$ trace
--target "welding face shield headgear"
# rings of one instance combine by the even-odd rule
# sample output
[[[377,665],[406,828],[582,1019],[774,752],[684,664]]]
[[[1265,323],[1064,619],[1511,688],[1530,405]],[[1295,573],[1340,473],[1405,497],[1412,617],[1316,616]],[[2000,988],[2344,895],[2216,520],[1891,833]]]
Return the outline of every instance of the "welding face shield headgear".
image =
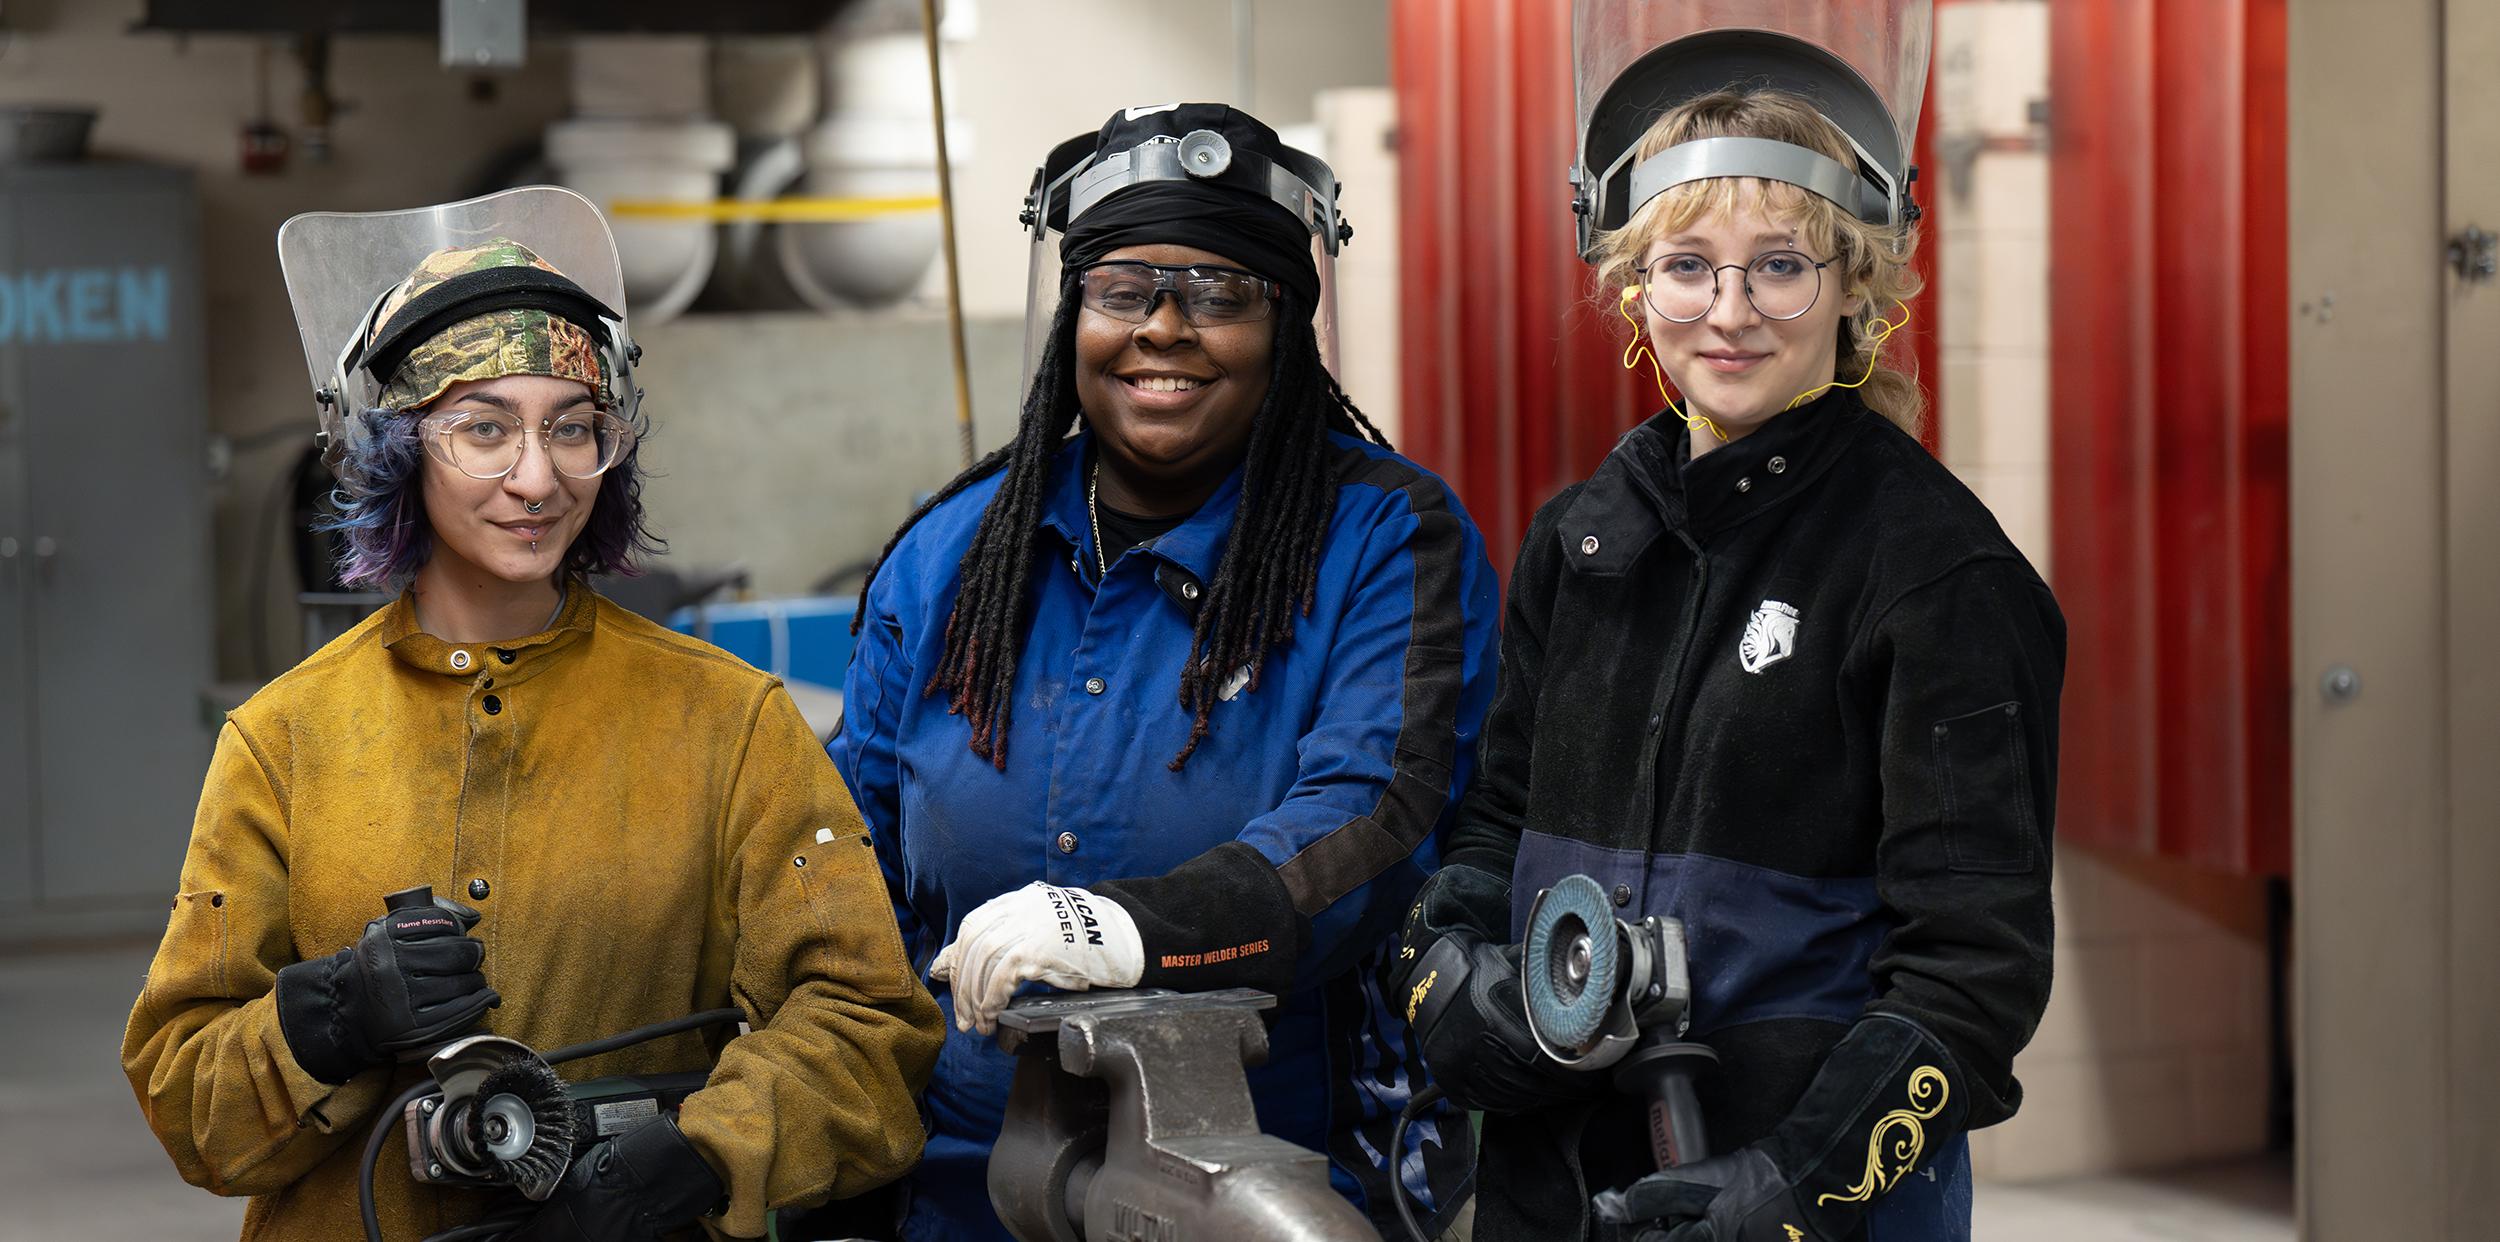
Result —
[[[1754,177],[1785,182],[1816,193],[1869,223],[1898,227],[1917,219],[1910,155],[1927,74],[1933,0],[1575,0],[1574,51],[1579,160],[1572,173],[1578,247],[1594,263],[1601,234],[1622,228],[1641,207],[1672,186],[1712,177]],[[1694,98],[1728,87],[1770,87],[1805,97],[1846,136],[1856,155],[1853,167],[1801,146],[1752,137],[1710,137],[1682,143],[1640,158],[1640,141],[1662,114]]]
[[[1060,143],[1036,172],[1019,218],[1031,233],[1023,369],[1028,389],[1042,356],[1067,269],[1092,265],[1113,249],[1143,244],[1181,244],[1216,253],[1280,287],[1313,322],[1324,364],[1335,370],[1334,263],[1353,230],[1339,215],[1337,181],[1325,161],[1283,143],[1272,128],[1242,112],[1221,104],[1173,104],[1124,109],[1098,130]]]
[[[299,214],[279,229],[279,255],[319,409],[321,446],[331,461],[369,432],[363,412],[384,406],[420,407],[455,381],[505,374],[548,374],[583,380],[608,412],[635,426],[641,394],[631,371],[640,354],[627,329],[620,260],[608,225],[586,198],[566,189],[541,185],[443,205],[390,212]]]

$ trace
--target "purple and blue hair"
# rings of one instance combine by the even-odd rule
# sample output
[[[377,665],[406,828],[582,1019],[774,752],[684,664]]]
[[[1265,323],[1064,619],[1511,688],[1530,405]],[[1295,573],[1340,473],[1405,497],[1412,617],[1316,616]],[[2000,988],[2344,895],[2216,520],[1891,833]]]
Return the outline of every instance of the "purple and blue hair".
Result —
[[[342,534],[344,546],[339,562],[341,582],[356,589],[396,591],[406,586],[433,553],[434,533],[423,504],[422,472],[427,457],[418,425],[424,410],[371,409],[362,414],[366,435],[348,446],[334,467],[339,483],[330,495],[334,513],[317,523],[317,529]],[[638,463],[640,434],[633,448],[600,478],[599,491],[587,523],[566,552],[562,569],[570,575],[637,575],[639,559],[663,553],[666,544],[646,529]]]

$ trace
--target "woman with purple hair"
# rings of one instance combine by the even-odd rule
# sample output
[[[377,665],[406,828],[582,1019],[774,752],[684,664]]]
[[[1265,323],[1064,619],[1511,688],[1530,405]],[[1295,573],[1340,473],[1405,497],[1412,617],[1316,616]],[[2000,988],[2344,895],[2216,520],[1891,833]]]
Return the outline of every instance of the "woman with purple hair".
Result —
[[[747,1033],[677,1034],[583,1060],[578,1076],[707,1074],[699,1091],[579,1153],[547,1200],[387,1173],[373,1186],[377,1219],[394,1239],[451,1231],[523,1242],[661,1238],[707,1217],[722,1234],[764,1235],[774,1209],[857,1193],[902,1174],[922,1147],[914,1102],[942,1042],[939,1012],[905,957],[861,816],[780,682],[704,644],[659,628],[595,595],[584,576],[626,570],[648,549],[635,453],[641,422],[624,317],[542,256],[582,237],[513,241],[517,226],[434,248],[352,322],[324,391],[347,581],[401,590],[397,600],[254,695],[221,728],[166,935],[130,1020],[121,1058],[150,1123],[186,1180],[221,1194],[252,1196],[246,1237],[333,1240],[358,1235],[362,1142],[436,1045],[482,1029],[546,1050],[721,1006],[743,1010]],[[488,198],[521,224],[581,202],[563,191],[536,190],[536,214]],[[384,913],[383,895],[421,885],[461,898]],[[328,351],[335,326],[305,320],[307,350]],[[398,1133],[380,1166],[409,1170]],[[281,233],[291,284],[309,278]]]

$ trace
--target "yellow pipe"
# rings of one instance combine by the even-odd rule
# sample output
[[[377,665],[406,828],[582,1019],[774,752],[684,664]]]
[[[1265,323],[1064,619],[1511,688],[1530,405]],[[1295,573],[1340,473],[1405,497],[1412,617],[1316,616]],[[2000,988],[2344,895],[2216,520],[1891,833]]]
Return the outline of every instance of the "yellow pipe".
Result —
[[[864,198],[793,197],[764,200],[727,199],[704,202],[653,200],[620,200],[608,204],[608,214],[619,220],[805,223],[842,222],[935,211],[942,205],[937,195]]]

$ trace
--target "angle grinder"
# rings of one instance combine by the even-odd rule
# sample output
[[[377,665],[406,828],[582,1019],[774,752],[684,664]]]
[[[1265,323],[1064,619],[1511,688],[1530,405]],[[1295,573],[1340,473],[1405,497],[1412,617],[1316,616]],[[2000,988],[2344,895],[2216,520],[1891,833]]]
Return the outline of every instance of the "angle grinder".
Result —
[[[381,1150],[395,1119],[405,1133],[411,1179],[424,1184],[504,1188],[517,1192],[525,1203],[511,1212],[435,1235],[426,1242],[487,1242],[526,1220],[530,1210],[556,1192],[573,1160],[598,1142],[677,1107],[707,1081],[709,1071],[647,1076],[615,1076],[568,1083],[552,1067],[682,1032],[745,1021],[743,1010],[725,1007],[660,1022],[604,1038],[541,1053],[515,1039],[480,1032],[422,1052],[428,1074],[385,1108],[368,1136],[359,1171],[360,1208],[367,1242],[382,1242],[372,1185]],[[436,903],[429,887],[421,886],[389,894],[384,903],[392,911],[419,908]]]
[[[1520,972],[1527,1023],[1542,1053],[1563,1065],[1590,1071],[1611,1069],[1617,1089],[1649,1100],[1651,1150],[1661,1168],[1700,1160],[1710,1154],[1693,1079],[1718,1062],[1717,1054],[1705,1045],[1684,1041],[1693,996],[1681,920],[1652,915],[1633,923],[1614,918],[1605,890],[1588,875],[1575,874],[1540,892],[1529,912]]]
[[[1573,874],[1539,893],[1529,912],[1518,967],[1525,1017],[1539,1054],[1572,1070],[1611,1073],[1617,1090],[1648,1101],[1650,1149],[1660,1168],[1699,1161],[1710,1154],[1694,1079],[1718,1063],[1716,1051],[1683,1039],[1693,996],[1682,921],[1653,915],[1632,923],[1616,919],[1601,884],[1585,874]],[[1392,1131],[1392,1152],[1403,1153],[1407,1126],[1443,1097],[1438,1085],[1415,1094]],[[1403,1192],[1394,1202],[1412,1237],[1425,1237]],[[1463,976],[1441,978],[1439,986],[1452,992],[1464,989]],[[1441,967],[1454,972],[1465,957],[1452,953]]]

